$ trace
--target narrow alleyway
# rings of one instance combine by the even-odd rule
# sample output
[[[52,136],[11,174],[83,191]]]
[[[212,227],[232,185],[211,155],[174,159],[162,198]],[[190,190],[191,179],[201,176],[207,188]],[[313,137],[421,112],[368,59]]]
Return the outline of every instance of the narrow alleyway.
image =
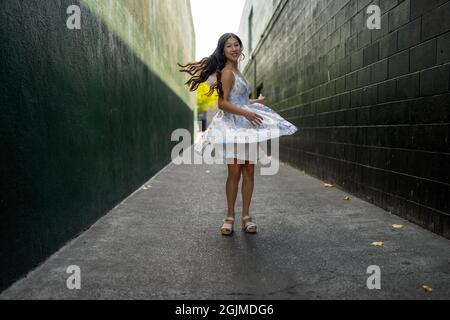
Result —
[[[299,299],[429,299],[450,299],[450,241],[430,232],[342,191],[338,188],[325,188],[324,183],[282,162],[279,174],[272,176],[260,176],[259,164],[255,171],[255,186],[251,210],[260,231],[255,235],[240,232],[240,220],[236,221],[234,237],[224,237],[219,234],[219,228],[226,213],[225,183],[227,172],[226,166],[188,165],[177,166],[171,163],[146,184],[80,236],[69,243],[40,266],[0,295],[2,299]],[[379,266],[381,271],[381,290],[368,290],[367,285],[367,268],[372,265]],[[81,273],[81,289],[69,290],[65,281],[70,275],[65,270],[72,265],[80,266]],[[241,210],[241,197],[239,188],[237,217]],[[433,288],[432,292],[423,291],[422,284]],[[392,228],[393,223],[403,225],[401,229]],[[373,246],[372,242],[383,242],[383,246]]]

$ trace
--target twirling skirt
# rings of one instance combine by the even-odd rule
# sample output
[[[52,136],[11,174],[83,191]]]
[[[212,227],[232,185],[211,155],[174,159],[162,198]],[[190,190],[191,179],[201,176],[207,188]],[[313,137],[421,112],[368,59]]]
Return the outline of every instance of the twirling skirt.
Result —
[[[291,135],[298,131],[297,127],[283,118],[277,113],[265,105],[256,103],[257,104],[245,105],[239,106],[263,116],[262,125],[253,125],[248,119],[243,116],[229,113],[220,109],[213,118],[208,128],[202,135],[198,142],[194,146],[194,150],[199,154],[203,155],[207,146],[211,146],[216,152],[215,156],[225,160],[236,159],[246,161],[256,162],[267,157],[267,150],[268,140],[274,139],[286,135]]]

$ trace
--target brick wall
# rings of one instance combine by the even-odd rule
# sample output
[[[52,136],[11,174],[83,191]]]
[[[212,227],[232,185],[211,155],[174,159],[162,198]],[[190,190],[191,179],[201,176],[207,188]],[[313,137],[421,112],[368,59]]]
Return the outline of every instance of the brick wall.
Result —
[[[267,104],[301,129],[295,135],[281,138],[281,158],[315,176],[450,239],[450,143],[449,139],[450,91],[450,2],[442,0],[382,0],[376,1],[358,0],[283,0],[266,28],[266,34],[254,51],[255,59],[244,69],[248,80],[254,80],[253,88],[263,84]],[[366,26],[367,18],[366,9],[372,3],[381,7],[381,30],[369,30]]]

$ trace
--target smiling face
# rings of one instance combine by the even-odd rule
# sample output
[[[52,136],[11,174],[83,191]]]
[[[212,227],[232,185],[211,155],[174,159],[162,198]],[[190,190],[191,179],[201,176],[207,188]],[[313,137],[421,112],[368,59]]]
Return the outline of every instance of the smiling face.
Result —
[[[239,59],[242,50],[239,42],[236,38],[232,37],[231,37],[225,42],[224,52],[227,60],[235,62]]]

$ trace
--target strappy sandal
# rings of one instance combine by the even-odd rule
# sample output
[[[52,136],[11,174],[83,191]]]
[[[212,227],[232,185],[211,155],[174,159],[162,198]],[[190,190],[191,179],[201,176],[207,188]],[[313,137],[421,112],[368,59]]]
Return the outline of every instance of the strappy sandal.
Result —
[[[232,217],[226,217],[228,218],[224,219],[224,223],[222,227],[221,228],[221,234],[227,236],[233,234],[233,228],[234,220],[236,220]],[[233,223],[226,223],[227,221],[231,221]]]
[[[249,216],[246,216],[242,218],[242,226],[241,230],[247,233],[256,233],[257,231],[257,227],[255,223],[250,220],[253,219]]]

